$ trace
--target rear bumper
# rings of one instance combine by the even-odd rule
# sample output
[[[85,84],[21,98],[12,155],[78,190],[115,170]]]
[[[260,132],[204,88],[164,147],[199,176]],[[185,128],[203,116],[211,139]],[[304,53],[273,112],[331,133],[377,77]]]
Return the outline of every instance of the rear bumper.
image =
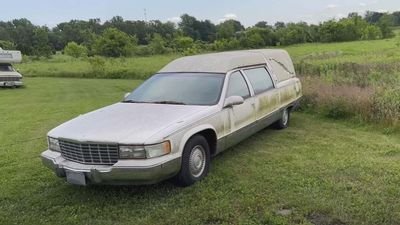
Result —
[[[0,81],[0,87],[12,87],[16,86],[18,87],[23,85],[23,82],[21,81]]]
[[[172,177],[179,172],[181,164],[181,159],[180,157],[162,161],[146,166],[135,166],[135,160],[125,160],[124,164],[118,165],[118,162],[112,166],[98,165],[90,165],[82,164],[70,161],[63,158],[60,153],[48,150],[42,153],[41,156],[42,161],[45,166],[53,170],[58,177],[66,177],[68,173],[79,173],[84,175],[86,181],[79,185],[94,184],[128,185],[154,184]]]
[[[292,111],[297,110],[300,106],[300,102],[303,96],[300,96],[298,99],[291,104],[292,106]]]

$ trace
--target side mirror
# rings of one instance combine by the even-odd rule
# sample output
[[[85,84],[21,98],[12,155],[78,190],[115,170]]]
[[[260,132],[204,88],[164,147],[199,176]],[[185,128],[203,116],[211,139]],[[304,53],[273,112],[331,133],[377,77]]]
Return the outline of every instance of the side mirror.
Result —
[[[128,92],[129,93],[125,93],[124,98],[125,99],[131,94]]]
[[[230,107],[235,105],[239,105],[244,103],[244,101],[243,97],[239,96],[231,96],[225,99],[224,108],[226,107]]]

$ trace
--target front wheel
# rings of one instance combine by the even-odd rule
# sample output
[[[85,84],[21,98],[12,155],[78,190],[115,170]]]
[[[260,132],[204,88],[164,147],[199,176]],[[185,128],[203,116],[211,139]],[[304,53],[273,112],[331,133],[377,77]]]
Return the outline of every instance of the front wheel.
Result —
[[[283,129],[287,128],[289,124],[290,114],[290,110],[291,109],[287,108],[283,110],[281,119],[279,119],[279,120],[275,122],[275,126],[273,126],[277,129]]]
[[[201,135],[195,135],[189,139],[185,145],[183,152],[181,169],[175,178],[176,183],[181,186],[189,186],[202,179],[208,174],[210,161],[210,155],[209,146],[207,140]]]

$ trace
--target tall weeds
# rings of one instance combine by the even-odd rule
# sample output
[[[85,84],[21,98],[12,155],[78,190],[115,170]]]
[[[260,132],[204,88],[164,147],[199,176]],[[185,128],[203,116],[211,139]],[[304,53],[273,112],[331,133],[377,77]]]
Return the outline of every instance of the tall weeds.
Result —
[[[303,86],[303,95],[304,95],[301,106],[301,110],[311,111],[319,113],[330,118],[339,119],[356,119],[361,121],[374,122],[381,122],[386,124],[395,125],[399,123],[400,117],[400,87],[385,86],[385,88],[381,87],[366,86],[362,87],[350,84],[337,84],[329,82],[317,77],[309,76],[301,77]]]

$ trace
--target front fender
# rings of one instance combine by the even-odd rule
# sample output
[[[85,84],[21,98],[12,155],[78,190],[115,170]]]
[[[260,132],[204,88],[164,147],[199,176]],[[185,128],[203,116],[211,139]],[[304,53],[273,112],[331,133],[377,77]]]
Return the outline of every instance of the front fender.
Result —
[[[217,135],[216,129],[210,124],[203,124],[198,126],[197,126],[188,130],[182,137],[179,146],[179,152],[181,152],[182,153],[186,143],[191,137],[197,133],[198,133],[205,130],[212,129]]]

